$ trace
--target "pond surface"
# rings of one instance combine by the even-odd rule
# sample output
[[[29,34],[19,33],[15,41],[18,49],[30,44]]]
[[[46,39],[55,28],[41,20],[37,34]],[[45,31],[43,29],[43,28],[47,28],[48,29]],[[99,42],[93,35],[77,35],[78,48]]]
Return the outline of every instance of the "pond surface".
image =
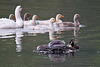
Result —
[[[9,14],[14,13],[14,10],[17,5],[21,5],[23,7],[23,11],[21,13],[23,18],[24,13],[28,12],[32,15],[34,15],[34,14],[38,15],[39,19],[43,20],[48,19],[52,17],[54,17],[59,13],[65,16],[63,17],[65,18],[60,18],[64,21],[73,21],[73,17],[76,13],[80,14],[81,18],[79,20],[81,25],[85,25],[85,27],[77,28],[76,28],[69,30],[55,31],[55,32],[51,30],[52,31],[43,30],[39,31],[38,29],[37,31],[22,29],[0,29],[0,67],[100,67],[100,18],[100,0],[0,0],[0,17],[3,18],[8,18]],[[79,51],[75,53],[74,58],[70,57],[70,54],[66,55],[60,55],[61,59],[61,61],[59,58],[59,61],[53,61],[52,58],[54,56],[60,56],[58,55],[39,55],[38,53],[34,53],[33,50],[35,50],[38,45],[42,45],[47,44],[52,40],[63,40],[67,43],[66,44],[68,43],[70,39],[74,39],[76,44],[79,45],[80,49]],[[29,18],[31,19],[32,16]]]

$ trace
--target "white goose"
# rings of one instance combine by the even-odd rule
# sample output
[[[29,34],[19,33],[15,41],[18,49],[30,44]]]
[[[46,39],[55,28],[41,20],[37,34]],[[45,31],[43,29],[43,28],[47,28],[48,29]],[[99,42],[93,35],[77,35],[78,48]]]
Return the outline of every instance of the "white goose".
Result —
[[[53,19],[52,17],[49,22],[49,26],[47,25],[40,25],[32,26],[28,26],[29,29],[35,30],[39,30],[48,29],[46,30],[50,29],[53,29],[53,24],[55,21],[54,17]]]
[[[33,15],[32,20],[25,20],[24,22],[24,26],[31,26],[36,25],[36,21],[35,20],[40,18],[36,15]],[[25,18],[23,19],[27,19],[27,15],[23,17]]]
[[[21,6],[17,6],[15,10],[15,12],[16,22],[12,20],[8,19],[0,19],[0,29],[4,29],[13,28],[19,28],[23,27],[23,21],[20,15],[21,10],[22,12],[22,7]]]

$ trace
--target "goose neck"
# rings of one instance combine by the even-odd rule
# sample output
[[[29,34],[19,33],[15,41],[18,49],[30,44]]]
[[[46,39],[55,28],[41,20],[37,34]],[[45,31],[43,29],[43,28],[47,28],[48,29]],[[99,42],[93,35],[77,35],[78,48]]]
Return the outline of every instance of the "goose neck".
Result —
[[[51,22],[49,22],[49,28],[52,29],[53,29],[53,23]]]
[[[18,21],[22,21],[21,14],[20,16],[20,11],[16,10],[15,11],[16,23]]]
[[[28,20],[27,16],[24,16],[24,21],[28,21]]]
[[[78,25],[80,24],[78,20],[78,18],[74,18],[74,22],[77,26]]]
[[[56,19],[57,22],[60,20],[57,16]]]
[[[33,26],[35,24],[36,26],[36,22],[34,17],[33,16],[32,21]]]

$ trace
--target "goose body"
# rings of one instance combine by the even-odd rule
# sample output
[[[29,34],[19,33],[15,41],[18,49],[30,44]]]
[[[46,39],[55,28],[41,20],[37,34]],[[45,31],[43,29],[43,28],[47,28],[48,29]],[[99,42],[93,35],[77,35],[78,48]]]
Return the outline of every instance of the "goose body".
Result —
[[[16,22],[10,19],[0,19],[0,29],[4,29],[13,28],[19,28],[23,27],[23,21],[20,15],[21,10],[22,10],[21,6],[17,6],[15,10],[15,12]]]
[[[54,23],[54,27],[79,27],[80,23],[79,24],[78,18],[80,18],[80,15],[79,14],[75,14],[73,20],[74,18],[74,22],[68,22],[58,23]]]
[[[29,29],[36,30],[40,30],[43,29],[41,30],[46,29],[53,29],[53,24],[55,21],[54,17],[53,19],[52,17],[49,22],[49,25],[40,25],[32,26],[28,26]]]

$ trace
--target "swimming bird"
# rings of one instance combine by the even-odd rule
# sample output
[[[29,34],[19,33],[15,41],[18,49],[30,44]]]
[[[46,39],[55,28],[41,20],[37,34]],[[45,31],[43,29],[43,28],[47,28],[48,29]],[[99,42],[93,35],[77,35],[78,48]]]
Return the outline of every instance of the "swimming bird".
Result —
[[[24,18],[25,22],[24,20],[24,26],[30,26],[37,25],[36,20],[36,19],[40,19],[39,18],[37,15],[33,15],[32,20],[28,20],[27,17],[30,15],[26,14],[25,13]]]
[[[23,21],[20,15],[21,10],[22,12],[22,7],[21,6],[17,6],[15,10],[15,12],[16,22],[12,20],[8,19],[0,19],[0,27],[1,29],[5,29],[6,27],[6,29],[11,28],[19,28],[23,27]]]
[[[50,29],[53,29],[53,24],[55,21],[54,17],[53,19],[52,17],[49,22],[49,25],[40,25],[32,26],[28,26],[29,29],[36,30],[41,30],[48,29],[46,30]]]
[[[79,14],[75,14],[73,20],[75,22],[68,22],[58,23],[54,23],[54,27],[79,27],[80,23],[79,24],[78,18],[80,18],[80,15]]]

